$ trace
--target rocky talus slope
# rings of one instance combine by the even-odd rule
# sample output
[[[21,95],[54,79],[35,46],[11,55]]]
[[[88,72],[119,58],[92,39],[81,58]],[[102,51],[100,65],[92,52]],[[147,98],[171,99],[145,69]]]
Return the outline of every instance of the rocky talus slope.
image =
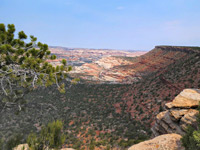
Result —
[[[198,89],[185,89],[177,96],[175,98],[172,102],[165,104],[167,110],[160,113],[156,116],[156,122],[152,129],[153,135],[156,136],[154,139],[139,143],[139,144],[134,145],[127,150],[158,150],[162,149],[166,150],[184,150],[184,149],[181,145],[181,136],[185,134],[187,126],[191,125],[192,126],[196,126],[196,116],[200,113],[197,109],[199,105],[200,99],[200,90]]]

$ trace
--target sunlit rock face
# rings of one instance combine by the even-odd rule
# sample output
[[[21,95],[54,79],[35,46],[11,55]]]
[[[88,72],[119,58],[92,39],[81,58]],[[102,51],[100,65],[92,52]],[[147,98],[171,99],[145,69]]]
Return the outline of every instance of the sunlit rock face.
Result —
[[[182,92],[174,99],[172,103],[173,107],[184,108],[198,107],[199,106],[200,98],[200,90],[196,89],[197,90],[193,89],[184,89],[186,90],[182,90],[184,91]]]
[[[196,118],[199,113],[200,112],[196,109],[199,105],[200,99],[200,90],[198,89],[185,89],[177,96],[176,96],[172,102],[165,104],[166,110],[162,112],[159,113],[156,117],[156,121],[153,127],[152,126],[152,131],[155,138],[147,141],[142,142],[138,144],[134,145],[127,150],[158,150],[163,149],[178,150],[182,150],[186,149],[181,145],[181,141],[182,135],[186,134],[186,130],[189,125],[193,126],[197,126],[197,118]]]
[[[181,145],[181,140],[180,142],[181,136],[182,135],[174,134],[164,134],[166,135],[162,135],[155,138],[151,140],[145,141],[138,144],[134,145],[127,150],[162,150],[160,149],[167,150],[184,150],[184,149]]]
[[[162,134],[171,133],[176,133],[184,136],[187,126],[192,125],[192,126],[196,126],[196,117],[199,112],[199,111],[195,109],[199,106],[200,98],[200,90],[198,89],[185,89],[177,96],[175,98],[172,102],[166,104],[166,108],[167,110],[158,114],[156,117],[156,122],[152,129],[154,136],[157,136]]]

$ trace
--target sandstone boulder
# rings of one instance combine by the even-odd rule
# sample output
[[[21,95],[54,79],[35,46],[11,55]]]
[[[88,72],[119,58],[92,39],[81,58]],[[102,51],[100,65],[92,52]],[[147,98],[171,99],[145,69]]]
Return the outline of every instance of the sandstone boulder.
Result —
[[[165,105],[167,109],[169,109],[173,108],[173,105],[171,101],[170,103],[166,103]]]
[[[164,134],[166,135],[162,135],[155,138],[151,140],[145,141],[138,144],[134,145],[127,150],[162,150],[160,149],[167,150],[184,150],[184,149],[181,145],[181,140],[180,142],[181,136],[182,135],[174,134]]]
[[[184,108],[188,108],[197,107],[199,106],[200,98],[200,90],[196,89],[186,89],[184,90],[174,99],[172,103],[173,107]]]
[[[29,148],[28,144],[22,144],[18,145],[18,146],[13,149],[15,150],[29,150]]]
[[[200,90],[196,89],[184,89],[172,102],[165,104],[165,105],[167,109],[166,111],[159,113],[156,117],[156,121],[153,127],[152,128],[153,135],[156,136],[164,134],[172,133],[176,133],[182,135],[184,135],[187,127],[190,125],[194,126],[195,128],[196,124],[196,117],[199,112],[199,111],[194,108],[197,108],[198,107],[200,99]]]

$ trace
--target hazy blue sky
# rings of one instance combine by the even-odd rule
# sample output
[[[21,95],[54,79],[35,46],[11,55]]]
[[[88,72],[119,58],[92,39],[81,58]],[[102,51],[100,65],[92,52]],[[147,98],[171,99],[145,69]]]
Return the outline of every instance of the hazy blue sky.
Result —
[[[24,30],[28,35],[32,34],[39,38],[38,40],[47,44],[57,46],[75,47],[98,48],[132,49],[148,50],[152,49],[155,45],[185,45],[200,46],[200,0],[0,0],[0,22],[7,24],[12,23],[16,24],[17,31]]]

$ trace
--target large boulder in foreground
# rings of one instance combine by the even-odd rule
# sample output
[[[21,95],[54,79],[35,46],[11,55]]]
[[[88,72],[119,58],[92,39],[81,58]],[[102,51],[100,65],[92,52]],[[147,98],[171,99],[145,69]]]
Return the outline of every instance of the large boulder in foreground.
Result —
[[[155,138],[151,140],[145,141],[138,144],[134,145],[127,150],[185,150],[184,147],[181,146],[181,142],[180,140],[182,136],[177,134],[164,134],[166,135],[162,135]]]
[[[186,89],[184,90],[173,100],[172,105],[174,107],[183,108],[187,108],[198,107],[200,100],[200,90],[198,89]]]
[[[156,117],[156,121],[153,127],[152,128],[153,135],[156,136],[164,134],[176,133],[182,135],[184,135],[188,126],[190,125],[195,127],[197,125],[196,122],[196,117],[199,113],[199,111],[197,109],[198,105],[199,107],[200,97],[200,90],[198,89],[185,89],[176,97],[175,98],[172,102],[168,103],[165,105],[167,110],[158,114]]]

